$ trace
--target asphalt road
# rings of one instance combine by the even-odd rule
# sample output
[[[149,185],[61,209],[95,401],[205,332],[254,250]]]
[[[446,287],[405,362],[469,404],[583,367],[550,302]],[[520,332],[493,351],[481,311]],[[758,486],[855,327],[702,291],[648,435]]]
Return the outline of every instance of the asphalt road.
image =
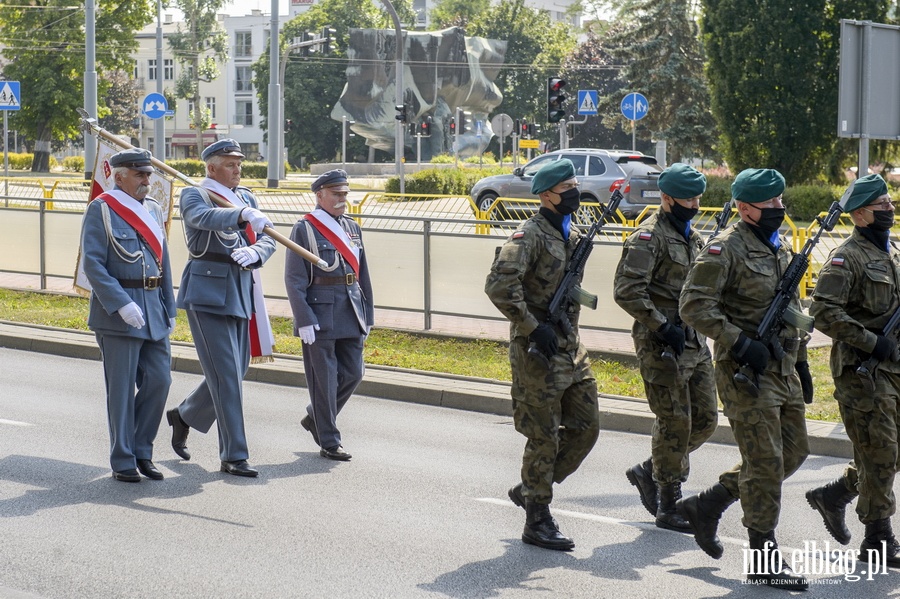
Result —
[[[787,597],[787,593],[741,584],[744,532],[737,504],[726,513],[720,531],[726,544],[725,556],[716,562],[699,550],[691,537],[654,528],[623,471],[648,455],[648,437],[606,431],[580,471],[555,490],[554,513],[563,531],[577,541],[573,553],[557,553],[525,545],[519,540],[525,513],[506,499],[506,489],[517,481],[523,442],[508,418],[362,397],[353,398],[340,419],[346,449],[355,455],[351,463],[336,463],[320,458],[310,437],[298,424],[307,397],[305,389],[245,383],[245,408],[252,462],[261,472],[259,479],[241,479],[218,472],[216,433],[190,435],[191,462],[179,461],[168,446],[168,426],[161,429],[155,459],[167,480],[125,484],[110,478],[101,363],[2,349],[0,365],[0,597],[106,598],[457,597],[656,597]],[[821,549],[829,535],[803,499],[803,490],[839,476],[842,461],[813,456],[785,486],[785,502],[778,534],[783,549],[799,549],[814,541]],[[897,572],[849,581],[832,562],[830,574],[816,575],[807,597],[884,597],[898,593]],[[712,483],[720,470],[738,460],[735,447],[706,445],[694,455],[692,476],[685,489],[694,493]],[[168,404],[173,407],[198,383],[199,377],[176,372]],[[852,548],[858,547],[863,527],[851,516]]]

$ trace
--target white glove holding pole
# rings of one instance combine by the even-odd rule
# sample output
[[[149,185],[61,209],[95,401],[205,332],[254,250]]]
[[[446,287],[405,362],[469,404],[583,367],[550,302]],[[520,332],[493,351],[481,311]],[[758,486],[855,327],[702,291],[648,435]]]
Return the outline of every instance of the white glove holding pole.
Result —
[[[266,226],[273,227],[272,221],[262,212],[256,208],[246,207],[241,211],[241,217],[244,221],[249,223],[253,231],[258,234],[261,233]]]
[[[306,344],[313,344],[316,338],[315,331],[319,329],[319,325],[308,325],[299,328],[298,332],[302,342]]]
[[[235,249],[232,253],[230,257],[242,267],[246,267],[259,261],[260,259],[259,253],[254,249],[250,247],[243,247]]]
[[[144,326],[145,322],[141,308],[134,302],[131,302],[118,310],[118,313],[127,324],[137,329],[141,329]]]

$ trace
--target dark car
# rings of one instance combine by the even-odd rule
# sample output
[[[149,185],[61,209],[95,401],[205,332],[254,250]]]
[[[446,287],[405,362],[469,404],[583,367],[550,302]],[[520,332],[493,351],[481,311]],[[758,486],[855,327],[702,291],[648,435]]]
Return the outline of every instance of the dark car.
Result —
[[[633,178],[622,190],[624,197],[618,209],[628,218],[636,217],[647,203],[655,203],[651,199],[653,192],[658,203],[659,193],[656,183],[659,169],[654,158],[638,153],[628,153],[595,149],[574,148],[544,153],[508,175],[496,175],[481,179],[472,188],[471,195],[479,211],[488,211],[498,197],[504,198],[487,217],[496,220],[529,218],[540,206],[540,202],[531,192],[531,185],[534,174],[548,162],[566,158],[573,162],[581,193],[581,200],[585,205],[578,215],[580,222],[590,223],[600,212],[599,204],[605,203],[613,192],[626,184],[630,171]],[[630,197],[636,185],[640,186],[637,194],[641,201],[632,201]]]

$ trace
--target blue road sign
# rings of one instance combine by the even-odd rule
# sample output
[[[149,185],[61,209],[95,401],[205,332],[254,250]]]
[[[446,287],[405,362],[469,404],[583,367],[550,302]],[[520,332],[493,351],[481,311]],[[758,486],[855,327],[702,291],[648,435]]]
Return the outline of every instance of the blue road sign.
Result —
[[[0,81],[0,110],[20,110],[21,105],[20,86],[20,82],[16,81]]]
[[[598,115],[598,92],[595,90],[578,90],[578,108],[577,113],[583,115]]]
[[[649,104],[646,98],[640,93],[633,92],[625,96],[621,102],[620,108],[623,115],[628,119],[634,121],[639,120],[645,117],[649,109]]]
[[[162,94],[156,93],[148,93],[143,99],[141,103],[141,112],[149,118],[154,120],[164,117],[168,109],[167,100]]]

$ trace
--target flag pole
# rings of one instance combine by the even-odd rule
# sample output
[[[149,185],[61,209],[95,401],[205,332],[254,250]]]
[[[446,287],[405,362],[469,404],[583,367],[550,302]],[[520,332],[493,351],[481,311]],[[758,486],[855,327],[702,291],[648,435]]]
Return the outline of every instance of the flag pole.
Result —
[[[77,108],[82,124],[82,128],[86,133],[98,136],[124,149],[134,149],[132,145],[100,127],[96,119],[90,117],[89,113],[81,108]],[[263,232],[306,260],[321,268],[328,267],[326,262],[279,232],[272,227],[266,226]],[[179,171],[169,166],[155,157],[151,157],[151,162],[156,168],[165,173],[180,180],[191,187],[200,187],[199,184]],[[228,200],[211,190],[206,190],[214,203],[221,207],[228,208],[235,207]]]

